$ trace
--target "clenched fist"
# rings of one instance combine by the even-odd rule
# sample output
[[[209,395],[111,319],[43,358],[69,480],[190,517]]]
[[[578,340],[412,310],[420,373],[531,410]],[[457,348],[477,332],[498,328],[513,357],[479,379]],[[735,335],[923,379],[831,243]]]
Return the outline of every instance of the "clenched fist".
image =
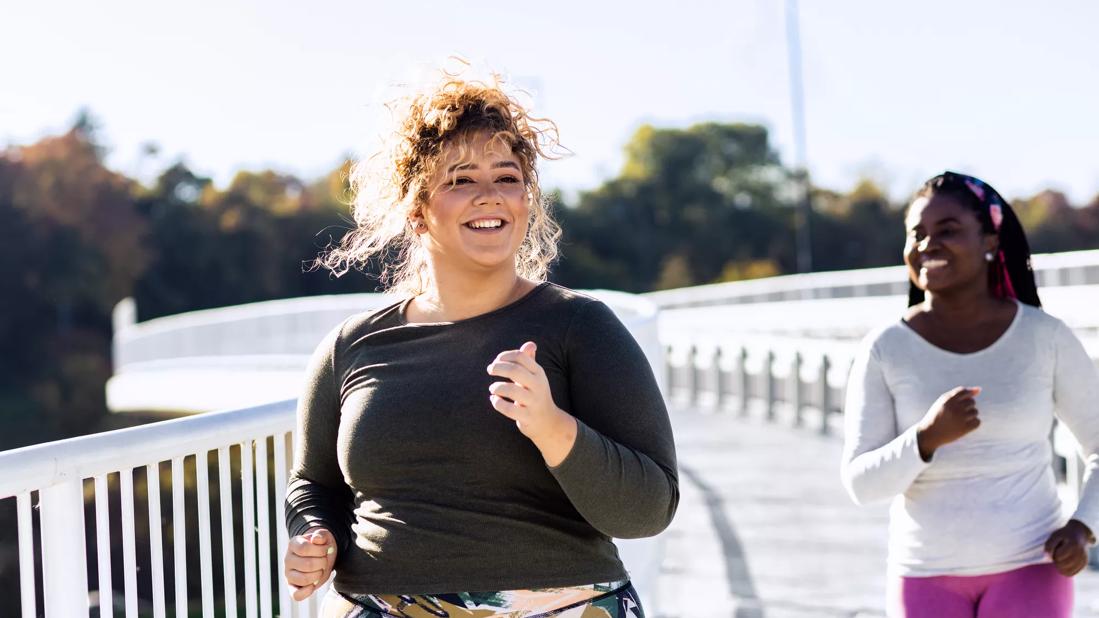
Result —
[[[930,461],[935,451],[940,447],[955,441],[978,428],[980,421],[975,398],[981,391],[981,387],[957,387],[941,395],[921,421],[917,430],[917,441],[921,458],[925,461]]]
[[[309,597],[328,580],[332,572],[337,552],[335,538],[328,529],[317,527],[302,535],[298,535],[290,539],[284,561],[284,575],[290,587],[293,600],[301,601]]]

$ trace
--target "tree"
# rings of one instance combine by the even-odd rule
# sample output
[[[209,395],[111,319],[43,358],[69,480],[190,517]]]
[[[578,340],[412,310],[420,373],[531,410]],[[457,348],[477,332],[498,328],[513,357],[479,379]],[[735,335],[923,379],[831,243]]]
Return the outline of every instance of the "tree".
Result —
[[[756,125],[705,123],[682,129],[660,129],[649,126],[640,127],[626,146],[626,161],[620,175],[595,190],[581,194],[577,207],[562,219],[565,227],[564,263],[576,252],[587,262],[601,262],[609,265],[584,277],[575,272],[563,280],[572,285],[644,291],[672,283],[706,283],[721,279],[728,264],[763,258],[787,268],[792,264],[791,213],[784,195],[789,176],[770,146],[766,129]]]
[[[25,147],[11,148],[0,154],[0,219],[4,236],[0,256],[5,271],[0,279],[0,298],[6,299],[2,332],[7,352],[1,360],[0,394],[14,402],[13,410],[34,411],[35,432],[53,438],[88,432],[98,425],[105,412],[103,385],[109,374],[110,313],[115,303],[132,292],[133,283],[147,264],[146,227],[132,201],[133,182],[103,166],[90,115],[83,114],[69,132]],[[20,440],[20,434],[6,434],[3,441]]]

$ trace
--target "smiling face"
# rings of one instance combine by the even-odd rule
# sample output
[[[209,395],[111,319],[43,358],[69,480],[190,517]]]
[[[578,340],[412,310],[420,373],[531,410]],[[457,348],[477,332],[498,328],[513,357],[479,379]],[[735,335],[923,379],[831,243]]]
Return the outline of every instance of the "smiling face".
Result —
[[[964,290],[973,285],[988,289],[988,263],[984,257],[987,252],[996,252],[997,240],[995,234],[986,234],[975,213],[948,194],[933,194],[928,197],[919,197],[911,204],[905,220],[907,236],[904,252],[904,258],[911,282],[926,292],[939,293]]]
[[[477,133],[464,140],[457,140],[443,148],[436,171],[428,185],[429,198],[420,212],[425,228],[420,228],[421,239],[435,270],[456,268],[461,270],[494,271],[501,269],[515,269],[515,256],[527,233],[530,210],[528,191],[520,162],[506,143],[485,133]]]

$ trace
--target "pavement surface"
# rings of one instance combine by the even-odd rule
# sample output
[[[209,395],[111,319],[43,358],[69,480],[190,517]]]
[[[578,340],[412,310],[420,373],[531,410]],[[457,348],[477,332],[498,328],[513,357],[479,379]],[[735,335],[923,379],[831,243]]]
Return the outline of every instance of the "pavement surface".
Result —
[[[672,405],[680,468],[681,503],[675,522],[662,536],[664,554],[654,607],[647,613],[658,618],[737,618],[884,617],[887,505],[859,507],[851,502],[839,482],[840,435],[825,436],[809,428],[793,428],[783,422],[767,422],[755,414],[744,418],[732,412],[714,413]],[[1076,577],[1077,617],[1099,617],[1099,571],[1088,570]]]

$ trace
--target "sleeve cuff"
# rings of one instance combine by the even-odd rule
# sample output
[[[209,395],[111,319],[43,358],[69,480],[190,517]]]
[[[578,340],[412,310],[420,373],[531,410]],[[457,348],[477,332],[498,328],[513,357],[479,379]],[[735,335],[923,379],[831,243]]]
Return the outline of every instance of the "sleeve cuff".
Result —
[[[1078,506],[1075,512],[1071,515],[1070,519],[1074,519],[1086,525],[1092,533],[1093,537],[1099,537],[1099,518],[1093,509],[1086,508],[1082,501]]]
[[[575,470],[591,470],[593,465],[599,465],[595,463],[603,459],[597,455],[600,451],[601,441],[597,433],[578,419],[575,419],[577,432],[574,443],[565,458],[556,466],[547,466],[547,468],[555,477],[568,476]]]
[[[913,425],[902,434],[901,451],[901,459],[905,461],[914,469],[918,471],[922,471],[931,465],[934,460],[934,452],[930,461],[924,461],[919,452],[918,433],[918,425]]]

